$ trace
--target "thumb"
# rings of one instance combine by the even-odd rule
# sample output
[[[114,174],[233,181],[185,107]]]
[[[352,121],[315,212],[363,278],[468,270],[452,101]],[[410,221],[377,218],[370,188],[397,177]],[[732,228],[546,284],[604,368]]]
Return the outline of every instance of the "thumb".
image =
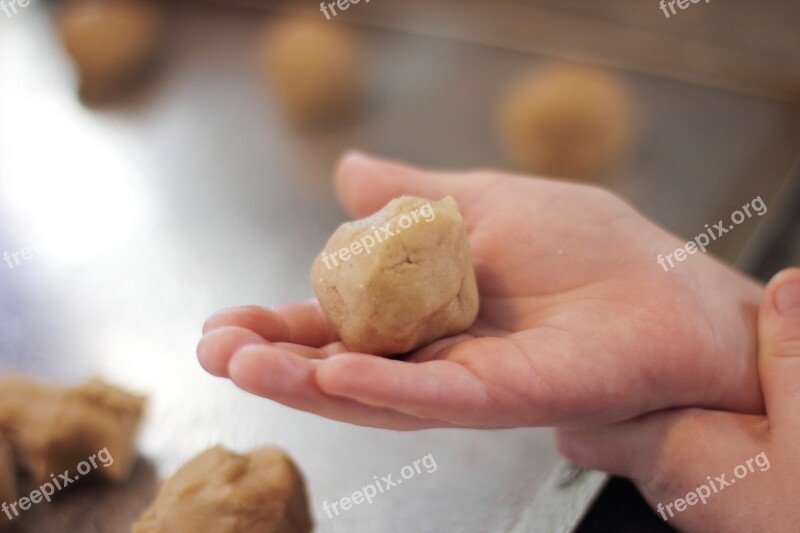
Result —
[[[352,151],[345,154],[338,163],[335,178],[335,184],[338,195],[344,207],[355,217],[364,217],[377,211],[394,198],[405,195],[412,195],[435,201],[449,195],[457,201],[465,218],[469,218],[469,211],[497,180],[504,179],[486,172],[473,172],[461,173],[423,170],[395,162],[378,159],[356,151]]]
[[[767,413],[772,430],[779,433],[786,431],[793,433],[795,438],[800,438],[800,364],[800,268],[793,268],[782,271],[773,278],[767,286],[759,312],[758,332],[759,336],[759,370]]]

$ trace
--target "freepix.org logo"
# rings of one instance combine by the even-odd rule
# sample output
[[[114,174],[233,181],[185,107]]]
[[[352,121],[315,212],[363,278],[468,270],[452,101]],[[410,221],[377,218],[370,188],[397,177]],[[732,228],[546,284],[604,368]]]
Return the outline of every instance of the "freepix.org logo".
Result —
[[[43,501],[50,502],[56,491],[60,491],[100,466],[107,468],[113,465],[114,459],[106,447],[76,465],[77,474],[72,474],[68,469],[60,474],[50,474],[51,481],[43,484],[37,489],[32,490],[29,495],[21,498],[12,503],[2,502],[0,509],[10,521],[19,516],[21,512],[27,511],[34,505]]]
[[[343,263],[364,252],[368,255],[372,254],[372,249],[379,244],[384,242],[400,233],[404,229],[410,228],[413,224],[421,222],[433,222],[436,218],[436,213],[429,202],[421,207],[401,216],[397,220],[397,225],[393,227],[390,222],[381,227],[373,227],[374,231],[362,236],[351,243],[349,247],[344,247],[329,255],[325,251],[321,255],[321,259],[329,271],[339,266],[339,260]]]

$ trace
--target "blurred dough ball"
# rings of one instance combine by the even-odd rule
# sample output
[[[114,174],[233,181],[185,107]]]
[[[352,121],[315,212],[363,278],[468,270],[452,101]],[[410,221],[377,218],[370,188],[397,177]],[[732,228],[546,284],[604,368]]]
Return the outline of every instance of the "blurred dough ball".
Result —
[[[184,465],[162,485],[153,503],[132,527],[132,533],[310,533],[313,528],[303,476],[289,456],[279,448],[265,447],[243,455],[237,454],[218,445],[202,453]]]
[[[59,18],[59,27],[63,44],[79,72],[82,96],[91,99],[113,97],[124,91],[141,78],[145,71],[154,63],[161,45],[163,20],[161,9],[152,2],[145,0],[71,0],[64,5]]]
[[[614,168],[630,151],[635,125],[634,104],[628,90],[621,81],[609,73],[586,67],[553,65],[524,75],[512,85],[502,100],[499,113],[499,128],[507,153],[518,166],[526,171],[547,176],[582,179],[602,176]]]
[[[304,127],[318,125],[340,119],[354,110],[360,88],[359,49],[356,38],[348,31],[330,22],[301,19],[292,19],[268,26],[261,45],[262,60],[268,81],[272,86],[289,120],[297,126]]]

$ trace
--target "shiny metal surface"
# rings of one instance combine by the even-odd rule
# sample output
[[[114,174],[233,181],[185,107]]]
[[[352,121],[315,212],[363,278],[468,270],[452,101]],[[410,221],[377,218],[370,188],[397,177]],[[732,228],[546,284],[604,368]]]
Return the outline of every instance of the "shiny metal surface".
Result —
[[[126,531],[131,519],[146,504],[155,484],[151,464],[165,476],[199,451],[219,442],[239,451],[272,443],[288,449],[306,475],[319,532],[414,531],[506,531],[518,520],[557,461],[549,430],[393,432],[353,427],[307,415],[249,395],[202,372],[194,357],[203,319],[218,308],[251,303],[267,305],[311,296],[308,274],[312,259],[344,216],[331,192],[329,176],[337,154],[353,146],[426,165],[461,167],[504,165],[490,131],[493,99],[505,79],[532,60],[524,54],[377,29],[358,29],[368,46],[368,83],[374,96],[360,118],[332,132],[301,136],[288,131],[263,85],[253,51],[265,18],[245,10],[179,5],[172,10],[171,45],[158,75],[137,95],[103,108],[87,108],[75,98],[71,68],[60,50],[45,6],[33,5],[14,19],[0,21],[0,254],[39,244],[41,251],[12,269],[0,262],[0,371],[21,371],[59,382],[76,382],[93,374],[151,397],[141,441],[142,462],[134,484],[112,498],[97,493],[33,510],[28,532],[69,524],[76,531]],[[741,193],[742,176],[760,171],[770,191],[785,177],[777,167],[798,144],[785,109],[776,104],[630,74],[642,97],[645,123],[641,150],[614,187],[655,219],[688,236],[716,219],[716,213],[751,199],[750,190]],[[321,503],[337,500],[429,453],[439,468],[331,520],[325,515]],[[773,158],[763,158],[764,149],[771,146]]]

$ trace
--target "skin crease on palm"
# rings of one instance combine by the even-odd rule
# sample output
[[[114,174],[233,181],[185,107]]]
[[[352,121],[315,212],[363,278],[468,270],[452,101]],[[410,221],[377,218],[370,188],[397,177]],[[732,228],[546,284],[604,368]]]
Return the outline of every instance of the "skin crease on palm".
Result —
[[[754,414],[765,412],[756,365],[756,317],[764,287],[707,255],[695,254],[666,273],[655,260],[684,244],[612,194],[597,187],[484,171],[450,173],[417,169],[351,152],[338,165],[334,184],[343,206],[357,219],[373,213],[398,195],[413,195],[435,200],[451,194],[458,202],[467,225],[481,299],[480,315],[466,333],[436,342],[402,358],[392,359],[347,352],[315,301],[283,304],[273,308],[246,307],[220,311],[207,320],[197,354],[206,371],[229,379],[245,391],[309,412],[358,425],[404,430],[444,427],[500,428],[536,426],[573,427],[616,423],[663,409],[689,406]]]

